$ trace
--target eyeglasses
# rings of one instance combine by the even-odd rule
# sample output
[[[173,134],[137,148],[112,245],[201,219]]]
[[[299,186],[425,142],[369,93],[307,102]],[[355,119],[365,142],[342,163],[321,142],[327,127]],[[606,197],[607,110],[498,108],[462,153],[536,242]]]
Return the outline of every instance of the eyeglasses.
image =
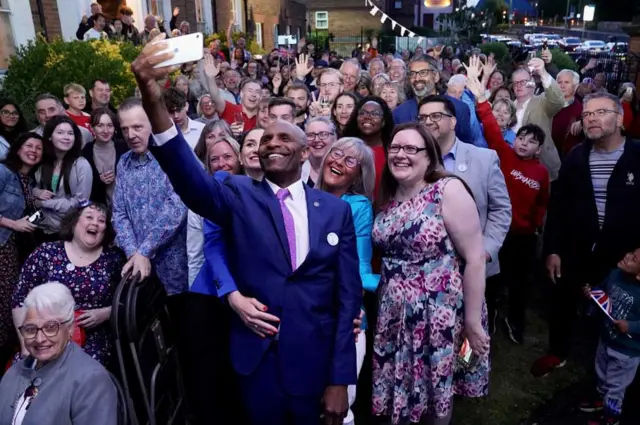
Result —
[[[618,112],[613,110],[605,109],[600,109],[590,112],[584,112],[580,115],[582,120],[589,118],[592,116],[599,117],[601,117],[609,113],[618,114]]]
[[[364,118],[368,118],[379,119],[383,117],[383,113],[379,111],[369,111],[362,110],[358,111],[358,117]]]
[[[341,84],[337,82],[333,82],[329,83],[323,83],[319,85],[319,88],[322,89],[330,88],[332,89],[340,86]]]
[[[429,118],[432,122],[436,123],[441,121],[443,117],[452,117],[452,115],[442,112],[435,112],[430,114],[420,115],[417,117],[418,123],[425,124]]]
[[[522,80],[520,81],[513,81],[513,86],[516,87],[520,87],[525,86],[532,80]]]
[[[308,140],[313,140],[317,137],[321,140],[325,140],[330,136],[334,134],[333,132],[321,131],[323,132],[311,133],[313,132],[307,133],[306,132],[306,136]]]
[[[437,71],[430,69],[422,69],[424,70],[414,71],[410,71],[408,74],[409,78],[414,78],[418,76],[422,78],[424,78],[430,76],[435,76],[437,73]]]
[[[396,154],[400,152],[400,150],[402,150],[408,155],[415,155],[419,152],[426,150],[428,148],[418,148],[417,146],[411,145],[402,145],[404,146],[396,145],[390,145],[388,149],[388,153]]]
[[[46,322],[43,327],[38,327],[35,325],[24,325],[18,328],[21,334],[24,339],[32,339],[36,338],[38,332],[41,330],[45,337],[55,337],[59,332],[61,324],[62,325],[70,322],[72,320],[70,319],[63,322],[53,321]]]
[[[350,168],[354,168],[358,166],[360,163],[357,159],[351,156],[345,156],[345,154],[343,150],[337,148],[330,150],[330,155],[333,159],[338,160],[344,158],[344,162],[346,166]]]
[[[19,117],[19,112],[16,110],[12,111],[6,110],[0,110],[0,114],[5,117],[10,117],[8,116],[15,117]]]

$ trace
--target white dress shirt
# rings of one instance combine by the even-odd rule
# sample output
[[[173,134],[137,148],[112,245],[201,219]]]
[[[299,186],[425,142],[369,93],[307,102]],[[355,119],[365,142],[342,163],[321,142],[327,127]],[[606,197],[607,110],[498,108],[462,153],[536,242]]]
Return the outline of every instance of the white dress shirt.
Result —
[[[183,131],[183,135],[188,144],[193,151],[197,144],[205,124],[188,118],[188,131]]]
[[[306,200],[306,195],[302,180],[298,180],[287,188],[291,195],[285,199],[285,204],[289,209],[293,217],[296,236],[296,259],[297,261],[296,268],[303,263],[307,256],[310,248],[308,214]],[[178,131],[175,125],[174,125],[162,133],[158,134],[153,134],[153,139],[156,146],[162,146],[178,135]],[[280,187],[266,179],[265,179],[275,194],[280,190]]]
[[[286,188],[290,191],[290,196],[285,199],[285,204],[291,213],[293,217],[296,236],[296,269],[303,263],[309,252],[310,247],[309,238],[309,230],[308,215],[305,190],[301,179]],[[265,179],[275,195],[281,188],[267,179]]]
[[[190,288],[193,283],[204,263],[205,259],[203,249],[204,240],[203,229],[203,218],[190,210],[188,211],[187,226],[187,240],[186,242],[188,262],[188,282]]]

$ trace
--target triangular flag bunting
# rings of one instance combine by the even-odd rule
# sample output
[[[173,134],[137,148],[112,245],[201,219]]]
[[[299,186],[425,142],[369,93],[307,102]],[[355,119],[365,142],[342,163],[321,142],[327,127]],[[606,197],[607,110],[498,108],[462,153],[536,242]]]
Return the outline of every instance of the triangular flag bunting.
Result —
[[[407,30],[405,27],[401,26],[401,30],[400,32],[402,37],[406,36],[405,35],[405,33]]]
[[[391,27],[392,25],[392,30],[394,30],[397,24],[397,22],[393,20],[392,21]]]
[[[411,32],[409,32],[408,36],[412,38],[415,37],[415,33]]]
[[[383,13],[380,21],[383,25],[384,24],[388,17],[389,16]]]
[[[375,6],[374,5],[370,12],[371,15],[374,16],[378,13],[379,9]]]
[[[423,41],[423,37],[419,37],[417,41],[417,43],[419,46],[422,42]]]

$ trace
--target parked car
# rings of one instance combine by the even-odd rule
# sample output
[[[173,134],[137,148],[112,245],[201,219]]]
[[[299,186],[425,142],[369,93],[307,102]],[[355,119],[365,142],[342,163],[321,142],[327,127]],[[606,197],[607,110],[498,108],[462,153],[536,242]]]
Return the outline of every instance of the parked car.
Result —
[[[611,53],[611,54],[618,55],[624,55],[628,53],[629,46],[628,43],[624,42],[608,42],[610,43],[606,43],[605,48],[604,50]]]
[[[566,38],[562,38],[559,42],[559,45],[562,50],[566,52],[571,52],[575,51],[576,48],[581,45],[581,41],[579,38],[571,37],[564,37]]]
[[[598,40],[588,40],[585,41],[575,48],[575,51],[581,53],[599,53],[606,50],[606,45],[604,41]]]

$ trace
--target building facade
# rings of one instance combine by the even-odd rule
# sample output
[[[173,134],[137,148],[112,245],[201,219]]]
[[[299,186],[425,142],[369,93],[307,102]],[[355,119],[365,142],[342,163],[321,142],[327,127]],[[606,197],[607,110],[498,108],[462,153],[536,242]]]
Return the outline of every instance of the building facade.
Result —
[[[193,31],[199,31],[208,34],[215,32],[226,32],[232,17],[235,23],[235,29],[253,34],[258,44],[267,51],[276,47],[278,35],[295,35],[299,37],[306,33],[307,23],[307,8],[305,2],[309,0],[120,0],[99,0],[104,12],[111,17],[115,17],[120,7],[126,5],[134,11],[135,22],[140,30],[144,25],[144,18],[148,13],[164,18],[167,29],[175,7],[180,8],[179,23],[185,20],[189,22]],[[61,37],[66,40],[76,40],[76,32],[83,15],[90,13],[91,0],[0,0],[0,70],[7,69],[9,57],[15,52],[17,47],[35,38],[38,33],[45,34],[50,38]]]

